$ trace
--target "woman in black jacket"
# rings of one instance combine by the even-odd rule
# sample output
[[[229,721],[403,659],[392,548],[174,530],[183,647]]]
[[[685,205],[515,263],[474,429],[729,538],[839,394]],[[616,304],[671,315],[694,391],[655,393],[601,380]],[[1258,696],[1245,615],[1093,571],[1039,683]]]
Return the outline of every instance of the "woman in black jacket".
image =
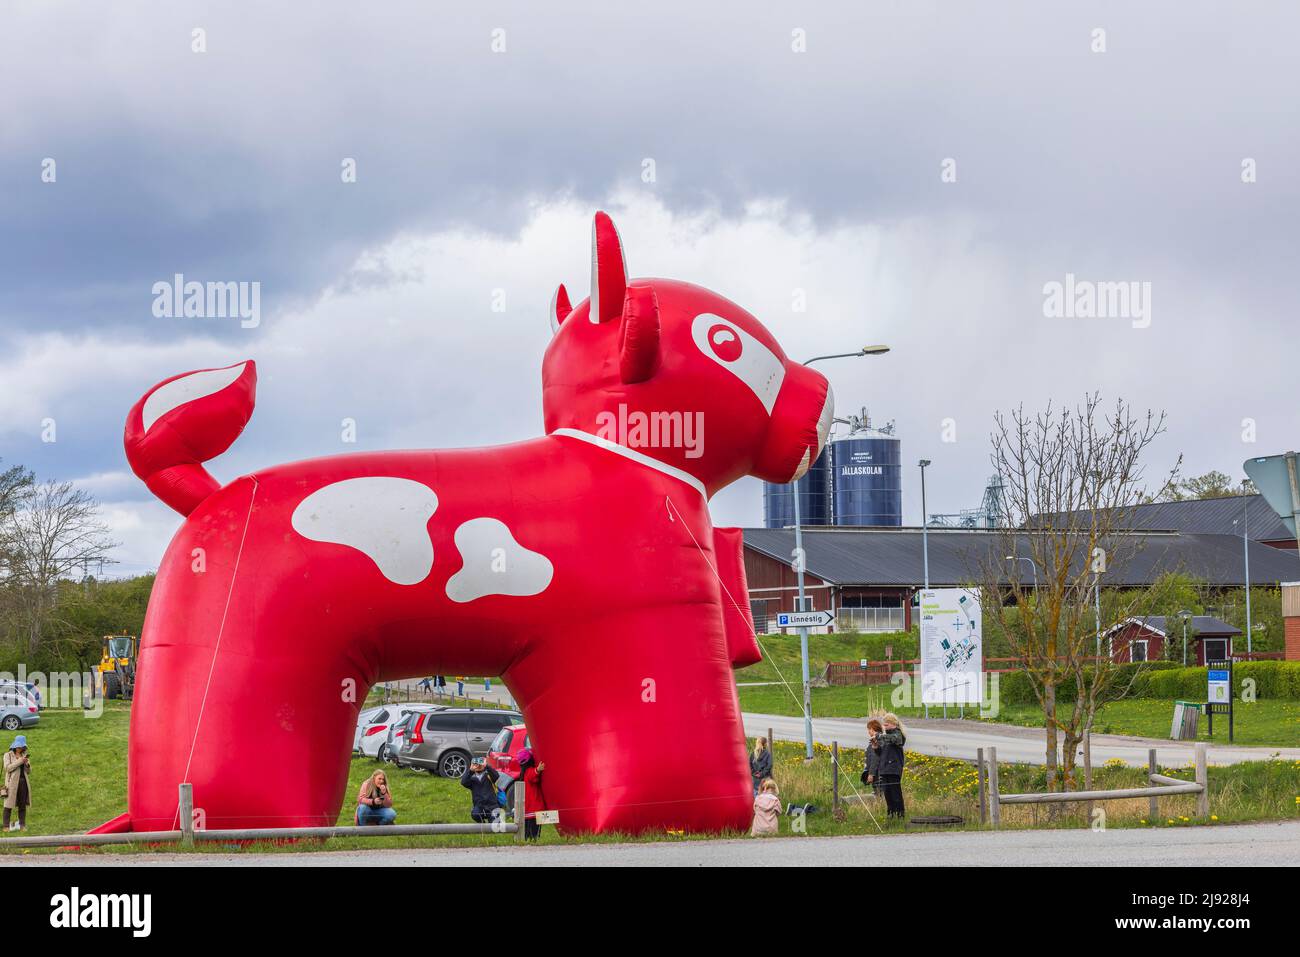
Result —
[[[879,788],[885,798],[888,816],[901,818],[906,814],[901,786],[901,779],[905,764],[905,735],[898,718],[893,713],[884,715],[882,719],[883,732],[872,734],[872,747],[878,747],[879,759],[876,775]]]
[[[749,759],[754,795],[757,796],[763,781],[772,777],[772,755],[767,737],[757,737],[754,750]]]

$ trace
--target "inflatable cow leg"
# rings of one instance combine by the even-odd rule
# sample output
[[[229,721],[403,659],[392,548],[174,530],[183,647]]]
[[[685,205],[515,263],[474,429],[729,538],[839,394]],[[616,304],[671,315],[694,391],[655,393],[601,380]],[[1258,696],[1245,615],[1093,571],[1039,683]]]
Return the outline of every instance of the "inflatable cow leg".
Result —
[[[592,629],[566,629],[568,642],[589,635],[585,655],[576,665],[569,655],[561,662],[546,650],[559,645],[546,641],[508,671],[507,678],[527,717],[530,735],[545,766],[546,804],[560,812],[559,826],[565,831],[626,832],[673,829],[712,831],[745,829],[751,820],[752,798],[745,744],[721,615],[697,606],[666,605],[602,618]]]
[[[261,543],[255,530],[244,535],[245,521],[259,513],[253,500],[254,480],[246,477],[222,490],[178,532],[159,570],[144,628],[128,758],[129,830],[144,831],[177,828],[178,783],[192,782],[197,825],[209,829],[333,825],[344,798],[351,740],[360,704],[373,680],[377,651],[369,639],[348,633],[353,623],[332,631],[320,597],[303,601],[247,558]]]

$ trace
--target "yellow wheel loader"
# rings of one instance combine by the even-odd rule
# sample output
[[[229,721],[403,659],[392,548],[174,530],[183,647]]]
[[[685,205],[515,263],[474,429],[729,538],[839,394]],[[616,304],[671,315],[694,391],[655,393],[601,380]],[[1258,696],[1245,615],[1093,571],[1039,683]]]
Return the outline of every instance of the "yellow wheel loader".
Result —
[[[109,635],[102,638],[101,660],[96,667],[96,692],[108,699],[121,698],[130,699],[133,695],[136,673],[138,637],[129,635]]]

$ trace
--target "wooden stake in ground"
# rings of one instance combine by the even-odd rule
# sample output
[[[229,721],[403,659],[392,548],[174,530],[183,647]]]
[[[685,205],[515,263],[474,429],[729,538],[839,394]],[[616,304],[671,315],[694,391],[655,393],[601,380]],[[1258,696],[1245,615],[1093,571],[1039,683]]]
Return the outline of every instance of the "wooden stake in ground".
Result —
[[[1210,815],[1207,758],[1207,744],[1203,742],[1197,742],[1195,746],[1195,781],[1202,786],[1202,790],[1197,797],[1197,815],[1203,819],[1208,819]]]
[[[1149,749],[1148,756],[1148,766],[1149,774],[1148,783],[1153,784],[1157,783],[1151,778],[1158,773],[1156,753],[1156,749]],[[1156,796],[1153,795],[1149,800],[1149,818],[1152,824],[1158,820],[1159,814],[1158,801]]]
[[[991,746],[988,750],[989,758],[989,806],[993,829],[997,829],[1000,825],[1000,808],[997,757],[997,748]]]

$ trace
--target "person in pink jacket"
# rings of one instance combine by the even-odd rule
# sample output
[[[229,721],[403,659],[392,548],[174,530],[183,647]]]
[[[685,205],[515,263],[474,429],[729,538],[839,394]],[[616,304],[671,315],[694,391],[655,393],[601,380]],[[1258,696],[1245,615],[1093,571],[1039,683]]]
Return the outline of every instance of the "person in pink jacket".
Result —
[[[359,791],[356,818],[358,825],[386,825],[394,823],[396,818],[391,791],[388,785],[386,774],[383,770],[378,770],[362,783]]]
[[[781,807],[778,788],[775,780],[769,777],[762,782],[753,806],[753,821],[750,835],[757,836],[775,834],[779,832],[778,824]]]

